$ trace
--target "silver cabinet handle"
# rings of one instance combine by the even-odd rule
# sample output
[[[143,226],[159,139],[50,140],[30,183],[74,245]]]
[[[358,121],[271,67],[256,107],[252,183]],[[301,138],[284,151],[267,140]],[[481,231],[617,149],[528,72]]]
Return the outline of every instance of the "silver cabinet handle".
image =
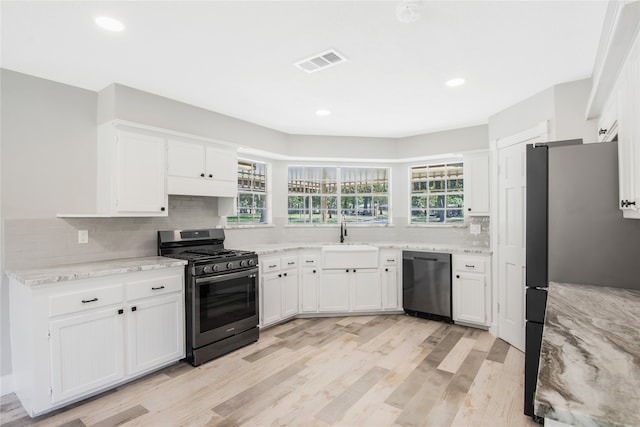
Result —
[[[84,304],[98,301],[98,298],[91,298],[93,299],[84,300],[83,298],[82,303]]]
[[[475,268],[475,265],[466,265],[465,263],[465,267],[468,268]]]
[[[166,288],[164,287],[166,286],[162,285],[157,287],[153,287],[150,289],[155,290],[160,290]]]

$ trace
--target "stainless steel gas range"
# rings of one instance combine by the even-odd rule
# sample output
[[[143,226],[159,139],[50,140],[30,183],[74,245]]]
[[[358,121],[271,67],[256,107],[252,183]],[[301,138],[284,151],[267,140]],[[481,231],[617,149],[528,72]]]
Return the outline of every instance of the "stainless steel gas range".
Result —
[[[224,249],[225,236],[223,229],[199,229],[197,230],[180,230],[158,231],[158,255],[187,260],[185,279],[186,343],[187,360],[196,366],[258,340],[259,336],[258,285],[258,257],[254,252]]]

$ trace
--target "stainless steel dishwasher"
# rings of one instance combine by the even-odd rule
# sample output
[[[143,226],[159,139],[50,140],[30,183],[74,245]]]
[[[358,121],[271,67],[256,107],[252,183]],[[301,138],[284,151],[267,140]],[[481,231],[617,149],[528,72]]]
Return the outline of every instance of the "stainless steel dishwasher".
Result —
[[[403,251],[403,309],[409,315],[446,321],[452,323],[451,272],[451,254],[410,251]]]

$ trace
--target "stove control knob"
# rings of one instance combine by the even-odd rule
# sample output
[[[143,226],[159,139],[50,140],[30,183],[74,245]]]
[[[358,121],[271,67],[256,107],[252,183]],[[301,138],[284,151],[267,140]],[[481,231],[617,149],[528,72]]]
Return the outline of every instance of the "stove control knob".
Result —
[[[255,260],[254,259],[250,259],[248,262],[249,262],[249,265],[253,266],[255,264]]]
[[[233,268],[233,264],[232,262],[228,262],[226,266],[228,268],[226,269],[231,269]]]
[[[214,267],[208,265],[203,268],[204,273],[212,273],[214,271]]]
[[[240,262],[240,266],[242,267],[246,267],[248,263],[247,260],[241,260]]]
[[[216,264],[214,264],[212,268],[213,271],[216,272],[219,270],[219,266]]]

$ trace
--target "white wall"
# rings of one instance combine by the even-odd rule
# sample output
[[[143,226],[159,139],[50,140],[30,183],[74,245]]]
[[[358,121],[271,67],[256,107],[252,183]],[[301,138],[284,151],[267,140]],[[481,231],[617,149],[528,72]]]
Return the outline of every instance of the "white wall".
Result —
[[[398,158],[407,159],[414,157],[420,157],[428,155],[436,155],[476,150],[489,148],[489,142],[488,129],[487,125],[475,126],[409,137],[398,140]]]

